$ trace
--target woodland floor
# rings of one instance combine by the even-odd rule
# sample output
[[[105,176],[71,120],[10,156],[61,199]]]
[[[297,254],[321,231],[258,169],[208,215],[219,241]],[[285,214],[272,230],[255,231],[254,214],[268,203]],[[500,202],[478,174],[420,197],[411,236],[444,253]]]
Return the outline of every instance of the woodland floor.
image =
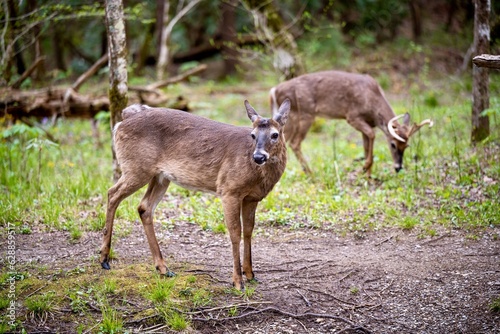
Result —
[[[254,270],[259,281],[250,300],[255,303],[235,318],[209,322],[193,320],[190,332],[207,333],[500,333],[500,313],[490,311],[489,303],[500,294],[500,244],[496,228],[486,231],[476,240],[468,238],[462,231],[450,231],[436,238],[420,239],[410,231],[390,230],[367,233],[363,238],[341,237],[325,230],[291,230],[286,228],[265,226],[253,239],[253,256]],[[157,235],[165,258],[174,271],[182,271],[182,264],[189,264],[213,279],[213,284],[230,287],[232,264],[229,241],[227,235],[202,230],[198,225],[185,222],[170,228],[157,224]],[[53,269],[70,270],[78,265],[99,266],[96,255],[100,246],[100,232],[87,233],[76,243],[70,243],[67,232],[35,233],[29,235],[18,235],[16,257],[19,264],[44,265]],[[113,243],[119,258],[112,263],[113,268],[138,263],[153,264],[141,223],[134,222],[129,235],[121,238],[115,237]],[[55,319],[44,324],[47,331],[61,329]],[[237,303],[237,296],[234,300],[217,300],[215,304]],[[128,328],[133,332],[141,332],[132,326]]]

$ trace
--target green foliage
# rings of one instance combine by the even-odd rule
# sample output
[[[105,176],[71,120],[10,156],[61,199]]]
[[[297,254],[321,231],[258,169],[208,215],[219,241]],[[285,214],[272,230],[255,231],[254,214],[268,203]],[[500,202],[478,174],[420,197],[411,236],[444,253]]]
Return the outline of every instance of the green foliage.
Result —
[[[94,225],[102,226],[102,215],[96,211],[104,206],[103,197],[111,184],[110,175],[111,167],[109,166],[110,154],[108,150],[95,150],[89,123],[81,121],[70,122],[61,120],[50,130],[54,136],[64,139],[57,145],[44,138],[44,133],[37,128],[31,128],[19,123],[1,130],[3,139],[0,143],[0,189],[3,194],[0,198],[0,210],[5,213],[0,218],[1,225],[11,222],[18,226],[20,233],[28,232],[34,224],[42,223],[50,228],[67,229],[71,231],[73,239],[78,239],[81,235],[79,228],[90,229]],[[109,133],[102,130],[105,138],[109,138]]]
[[[36,316],[41,316],[52,310],[55,302],[55,293],[52,291],[41,295],[37,295],[29,297],[25,300],[25,304],[26,308]]]
[[[490,311],[495,312],[500,312],[500,297],[497,297],[492,300],[489,306]]]

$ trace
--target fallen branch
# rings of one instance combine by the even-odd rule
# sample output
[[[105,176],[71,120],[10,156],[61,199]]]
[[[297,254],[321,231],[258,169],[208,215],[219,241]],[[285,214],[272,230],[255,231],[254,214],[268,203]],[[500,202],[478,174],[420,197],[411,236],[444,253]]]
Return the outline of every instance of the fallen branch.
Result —
[[[500,55],[499,55],[480,54],[482,55],[475,56],[472,61],[476,66],[489,68],[496,69],[500,69]]]
[[[14,82],[11,86],[14,89],[18,89],[21,85],[31,74],[42,62],[43,60],[44,62],[45,57],[40,57],[35,60],[35,61],[20,77],[19,79]]]
[[[151,84],[146,86],[146,89],[152,89],[152,90],[165,87],[172,84],[180,82],[185,80],[189,77],[195,74],[197,74],[206,70],[207,69],[207,65],[205,64],[201,64],[180,74],[171,78],[158,82]]]
[[[356,325],[351,321],[343,317],[333,315],[329,314],[307,313],[299,314],[295,314],[285,311],[279,309],[274,307],[268,307],[263,309],[247,312],[238,316],[231,317],[217,318],[210,317],[208,318],[192,318],[192,321],[196,321],[209,322],[211,321],[220,322],[236,320],[251,316],[267,312],[277,313],[281,315],[287,316],[295,319],[304,318],[324,318],[338,320],[344,322],[357,329],[365,333],[370,333],[372,332],[362,326]]]

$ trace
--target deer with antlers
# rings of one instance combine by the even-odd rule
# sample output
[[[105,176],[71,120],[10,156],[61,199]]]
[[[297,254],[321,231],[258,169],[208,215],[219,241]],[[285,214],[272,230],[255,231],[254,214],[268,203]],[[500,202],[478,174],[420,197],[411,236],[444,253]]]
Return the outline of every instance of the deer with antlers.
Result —
[[[433,123],[429,118],[418,124],[410,125],[410,115],[407,113],[403,115],[396,116],[385,97],[382,89],[371,76],[338,71],[324,71],[303,75],[284,82],[270,89],[270,97],[272,109],[276,109],[278,104],[289,98],[291,102],[291,110],[285,132],[285,137],[305,172],[311,174],[311,170],[301,151],[301,145],[316,116],[332,119],[344,119],[353,127],[362,133],[365,159],[363,170],[370,176],[373,162],[373,148],[375,137],[375,127],[380,128],[387,138],[394,163],[394,167],[397,172],[403,168],[403,154],[408,145],[409,138],[423,126],[427,124],[431,127]],[[402,125],[397,121],[403,117]]]
[[[188,189],[213,193],[221,198],[225,221],[232,245],[233,267],[233,286],[241,291],[244,287],[242,273],[249,280],[254,279],[251,255],[251,239],[255,221],[255,214],[258,203],[268,194],[279,180],[286,167],[286,145],[283,132],[290,108],[290,101],[285,99],[271,119],[261,117],[249,103],[245,101],[246,112],[254,128],[240,127],[221,123],[181,111],[161,108],[152,108],[142,105],[132,105],[122,111],[123,121],[117,124],[113,132],[114,144],[116,155],[122,171],[122,175],[115,185],[109,189],[106,219],[100,256],[101,265],[105,269],[110,269],[109,258],[114,217],[117,208],[123,200],[148,183],[148,188],[138,207],[138,211],[144,228],[156,268],[162,274],[171,274],[162,256],[154,231],[153,220],[154,211],[171,182]],[[243,232],[243,272],[240,260],[240,244]]]

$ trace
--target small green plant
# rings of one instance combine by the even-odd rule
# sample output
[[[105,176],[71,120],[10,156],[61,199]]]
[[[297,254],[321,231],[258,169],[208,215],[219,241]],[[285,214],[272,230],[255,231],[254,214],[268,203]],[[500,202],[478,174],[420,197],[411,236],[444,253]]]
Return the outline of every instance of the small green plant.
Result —
[[[3,295],[1,298],[0,296],[0,310],[6,309],[9,305],[10,304],[10,300],[9,299],[4,297]]]
[[[355,287],[351,287],[349,291],[350,291],[351,294],[355,295],[359,293],[359,288]]]
[[[412,229],[419,224],[419,219],[411,216],[406,216],[398,223],[401,228],[406,230],[410,230]]]
[[[200,307],[207,306],[211,304],[212,304],[212,297],[210,292],[204,289],[200,289],[195,291],[192,295],[191,300],[193,304],[194,307]]]
[[[117,333],[121,331],[123,327],[123,321],[121,317],[116,310],[114,310],[111,306],[106,305],[101,308],[102,314],[102,319],[101,323],[99,327],[100,333],[106,333],[112,334]]]
[[[29,297],[25,300],[25,305],[29,312],[30,312],[36,317],[42,318],[46,318],[48,313],[52,311],[55,303],[55,293],[52,291],[40,295],[36,295]]]
[[[172,291],[173,287],[175,286],[176,280],[175,278],[165,279],[167,278],[159,278],[155,279],[155,281],[150,287],[147,297],[152,301],[156,303],[161,303],[166,301],[170,298]]]
[[[88,309],[88,300],[87,302],[88,294],[80,290],[76,291],[72,291],[67,295],[70,301],[70,306],[71,310],[75,313],[81,314],[87,311]]]
[[[496,297],[498,298],[493,299],[489,305],[489,307],[490,311],[495,312],[500,312],[500,297]]]
[[[106,278],[102,286],[102,292],[106,294],[113,294],[116,292],[117,286],[117,282],[115,279],[111,278]]]
[[[174,311],[169,314],[166,319],[167,324],[172,330],[179,331],[185,330],[188,326],[188,322],[185,317],[185,316],[179,313]]]
[[[237,315],[238,313],[238,307],[236,306],[234,306],[228,309],[228,315],[229,317],[233,317]]]

